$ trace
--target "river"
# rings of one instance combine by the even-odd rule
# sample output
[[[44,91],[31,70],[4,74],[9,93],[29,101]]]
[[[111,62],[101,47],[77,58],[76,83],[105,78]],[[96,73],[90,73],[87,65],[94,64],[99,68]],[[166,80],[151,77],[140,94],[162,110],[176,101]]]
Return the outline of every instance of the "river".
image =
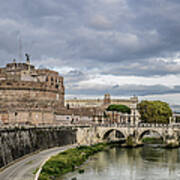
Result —
[[[167,149],[147,147],[142,147],[140,148],[129,149],[123,148],[114,148],[106,151],[100,152],[91,157],[81,168],[85,170],[85,172],[81,174],[78,173],[78,170],[72,173],[69,173],[62,177],[57,180],[71,180],[76,177],[77,180],[180,180],[180,149]]]

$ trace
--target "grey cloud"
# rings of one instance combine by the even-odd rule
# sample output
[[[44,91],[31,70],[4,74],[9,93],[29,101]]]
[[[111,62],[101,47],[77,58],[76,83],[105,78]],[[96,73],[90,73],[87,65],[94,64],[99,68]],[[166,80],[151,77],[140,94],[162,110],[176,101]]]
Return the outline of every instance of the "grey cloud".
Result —
[[[22,42],[22,49],[23,53],[28,52],[32,55],[32,62],[36,65],[43,65],[47,67],[54,67],[59,68],[63,65],[69,66],[78,70],[64,75],[67,86],[78,88],[78,82],[89,79],[87,73],[91,74],[95,68],[97,73],[118,75],[152,76],[157,75],[162,76],[170,74],[179,74],[180,65],[172,60],[180,50],[180,24],[179,20],[180,16],[180,4],[178,0],[157,0],[153,1],[141,0],[136,1],[132,0],[121,0],[117,1],[99,0],[80,0],[76,1],[72,0],[37,0],[27,1],[23,0],[15,1],[6,0],[1,2],[0,11],[0,65],[7,63],[14,57],[18,59],[18,38],[21,34]],[[165,88],[162,93],[172,91],[167,87],[152,86],[139,89],[133,86],[128,90],[122,90],[126,87],[111,87],[101,91],[109,90],[116,94],[118,90],[124,94],[133,92],[141,94],[156,93],[160,93],[160,89]],[[172,93],[179,91],[178,87],[174,87]],[[99,93],[96,88],[89,93]],[[167,62],[156,60],[162,58],[167,59]],[[89,90],[81,90],[88,94]]]
[[[146,1],[138,1],[139,3],[132,1],[118,1],[114,3],[99,1],[82,1],[62,0],[61,3],[57,0],[49,1],[27,1],[22,0],[15,3],[8,1],[2,3],[0,16],[11,19],[25,25],[22,27],[10,26],[11,31],[12,29],[21,31],[25,44],[31,44],[32,40],[35,45],[30,49],[29,46],[23,47],[26,51],[30,50],[34,56],[36,58],[41,58],[42,54],[55,58],[59,57],[63,58],[77,66],[79,66],[73,63],[74,59],[81,59],[81,64],[86,65],[86,61],[90,60],[96,63],[110,62],[114,63],[128,61],[145,61],[148,57],[164,56],[168,56],[170,52],[174,53],[178,51],[180,41],[178,27],[179,23],[178,18],[175,18],[174,13],[178,14],[177,2],[160,1],[160,3],[154,0],[151,4]],[[171,27],[166,23],[170,23]],[[40,33],[33,33],[37,31]],[[163,4],[160,6],[157,4]],[[172,7],[167,9],[167,7]],[[48,32],[44,34],[43,32]]]
[[[118,76],[124,75],[126,76],[130,75],[139,76],[144,76],[148,77],[153,76],[161,76],[173,74],[175,75],[180,74],[180,64],[177,64],[179,63],[173,61],[169,62],[166,62],[162,60],[147,60],[146,62],[142,62],[138,63],[134,62],[130,63],[120,63],[115,66],[111,66],[111,65],[104,67],[101,70],[101,74],[112,74]]]
[[[68,72],[69,73],[64,74],[64,78],[65,82],[67,85],[67,87],[71,86],[73,83],[73,85],[78,82],[79,83],[80,81],[87,80],[89,79],[88,75],[78,70],[72,70]]]
[[[176,93],[180,93],[180,86],[175,86],[172,88],[162,85],[154,85],[150,86],[142,85],[124,85],[120,86],[118,85],[114,86],[110,86],[100,85],[97,87],[97,85],[92,88],[88,88],[80,87],[76,85],[72,88],[67,90],[68,93],[74,95],[84,95],[88,96],[95,95],[101,96],[107,92],[115,96],[132,96],[134,95],[141,96],[162,94],[166,94],[171,93],[171,94]]]
[[[112,24],[111,24],[110,20],[109,20],[105,17],[100,15],[96,15],[92,17],[89,24],[92,28],[93,27],[98,30],[103,30],[112,28]]]

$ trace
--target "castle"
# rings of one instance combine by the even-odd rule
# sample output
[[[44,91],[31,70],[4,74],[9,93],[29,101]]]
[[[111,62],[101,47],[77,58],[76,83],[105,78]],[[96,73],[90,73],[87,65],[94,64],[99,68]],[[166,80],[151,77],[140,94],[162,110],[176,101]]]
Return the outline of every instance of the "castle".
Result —
[[[54,112],[58,110],[58,108],[64,107],[64,90],[63,77],[59,76],[58,72],[46,69],[37,69],[32,65],[30,64],[30,60],[28,55],[26,54],[27,60],[26,58],[26,63],[17,63],[14,59],[12,63],[8,64],[4,68],[0,68],[0,118],[1,122],[6,123],[27,123],[31,124],[48,123],[52,123],[54,119]]]

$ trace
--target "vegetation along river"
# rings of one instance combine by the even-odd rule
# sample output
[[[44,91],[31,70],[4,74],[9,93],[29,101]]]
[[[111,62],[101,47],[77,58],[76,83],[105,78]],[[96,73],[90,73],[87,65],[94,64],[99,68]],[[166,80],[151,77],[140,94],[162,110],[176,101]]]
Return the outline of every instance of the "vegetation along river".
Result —
[[[79,173],[79,170],[74,171],[73,173],[69,173],[56,180],[116,180],[180,180],[180,148],[175,149],[171,149],[155,148],[145,146],[145,147],[129,149],[123,148],[115,148],[100,152],[90,157],[88,161],[81,166],[81,169],[84,169],[84,173]]]

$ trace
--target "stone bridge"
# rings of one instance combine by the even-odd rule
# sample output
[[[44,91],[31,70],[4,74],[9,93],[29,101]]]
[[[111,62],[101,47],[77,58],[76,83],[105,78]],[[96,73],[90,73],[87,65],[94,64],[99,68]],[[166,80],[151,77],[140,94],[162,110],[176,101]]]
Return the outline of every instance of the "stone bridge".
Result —
[[[85,127],[78,128],[77,135],[77,142],[80,144],[92,144],[102,142],[106,142],[110,140],[111,139],[110,135],[114,134],[114,139],[117,140],[123,140],[121,139],[127,140],[128,137],[132,137],[134,142],[137,144],[141,144],[143,136],[148,133],[151,132],[158,134],[162,139],[164,143],[169,144],[173,143],[174,144],[178,145],[179,144],[180,134],[180,125],[176,124],[140,124],[136,126],[124,125],[107,125],[109,126],[101,125],[97,126]]]

